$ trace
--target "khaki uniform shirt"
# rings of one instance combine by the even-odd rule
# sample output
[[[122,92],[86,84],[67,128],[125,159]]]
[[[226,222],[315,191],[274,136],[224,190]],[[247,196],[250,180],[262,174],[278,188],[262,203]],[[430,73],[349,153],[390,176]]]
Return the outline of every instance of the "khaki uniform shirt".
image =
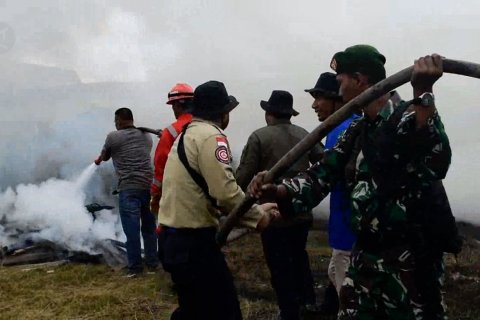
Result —
[[[227,138],[219,127],[210,122],[194,118],[187,130],[184,137],[185,152],[190,166],[204,178],[208,186],[210,195],[216,200],[218,206],[222,212],[228,213],[239,203],[244,199],[244,193],[236,182],[231,165],[231,154]],[[165,169],[163,183],[163,193],[160,203],[159,218],[159,224],[177,228],[200,228],[218,226],[218,220],[220,213],[212,204],[203,191],[192,178],[180,160],[177,152],[179,139],[177,139],[169,154]],[[262,213],[260,206],[254,206],[245,216],[242,222],[245,226],[256,227]]]

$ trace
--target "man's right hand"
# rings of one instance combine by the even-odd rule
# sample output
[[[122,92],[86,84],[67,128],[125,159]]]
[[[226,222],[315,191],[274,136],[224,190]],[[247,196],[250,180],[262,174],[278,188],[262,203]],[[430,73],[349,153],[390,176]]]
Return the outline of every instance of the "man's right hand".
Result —
[[[150,210],[153,214],[158,215],[159,209],[159,203],[161,196],[161,192],[157,193],[153,193],[151,194],[150,205]]]
[[[102,155],[99,155],[94,161],[94,162],[97,166],[101,164],[100,163],[102,162]]]
[[[246,190],[250,193],[250,195],[258,199],[264,197],[270,199],[275,199],[277,191],[277,185],[270,183],[265,183],[265,177],[268,171],[263,171],[256,174],[252,180]]]

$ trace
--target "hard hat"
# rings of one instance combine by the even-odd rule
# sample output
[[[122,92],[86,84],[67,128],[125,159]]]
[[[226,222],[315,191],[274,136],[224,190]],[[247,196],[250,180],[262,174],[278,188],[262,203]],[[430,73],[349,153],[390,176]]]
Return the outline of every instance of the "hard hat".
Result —
[[[168,99],[167,104],[172,104],[174,100],[175,101],[185,99],[192,99],[194,94],[193,88],[189,85],[185,83],[178,83],[172,87],[168,94]]]

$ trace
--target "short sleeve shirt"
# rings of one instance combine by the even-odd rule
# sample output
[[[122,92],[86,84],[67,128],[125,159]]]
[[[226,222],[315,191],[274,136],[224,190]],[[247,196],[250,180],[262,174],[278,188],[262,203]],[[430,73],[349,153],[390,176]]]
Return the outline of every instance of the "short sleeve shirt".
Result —
[[[153,177],[153,173],[150,155],[152,144],[152,140],[149,135],[136,128],[129,128],[115,131],[108,134],[103,148],[107,154],[111,156],[119,181],[118,188],[120,191],[130,189],[134,189],[149,190]]]

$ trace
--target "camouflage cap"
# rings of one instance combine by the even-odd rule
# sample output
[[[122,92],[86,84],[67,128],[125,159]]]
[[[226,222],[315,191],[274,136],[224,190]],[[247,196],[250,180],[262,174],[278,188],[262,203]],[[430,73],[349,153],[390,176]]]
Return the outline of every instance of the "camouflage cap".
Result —
[[[375,83],[382,80],[386,77],[385,67],[384,66],[386,59],[377,49],[369,45],[355,45],[335,54],[331,60],[330,67],[339,74],[342,73],[353,73],[358,72],[367,76],[368,76],[371,83]]]

